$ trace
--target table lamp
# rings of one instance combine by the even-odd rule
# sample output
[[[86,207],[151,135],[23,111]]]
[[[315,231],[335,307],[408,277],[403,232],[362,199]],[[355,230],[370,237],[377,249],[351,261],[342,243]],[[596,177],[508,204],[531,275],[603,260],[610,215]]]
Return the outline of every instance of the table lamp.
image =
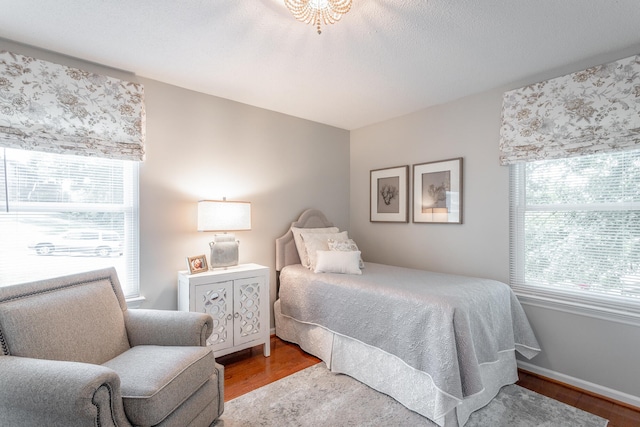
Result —
[[[251,230],[251,202],[227,201],[225,197],[223,200],[202,200],[198,202],[198,231],[220,231],[225,233],[215,233],[213,242],[208,243],[211,249],[210,256],[210,269],[234,266],[238,264],[239,250],[239,241],[237,241],[233,233],[226,233],[232,231],[236,231]]]

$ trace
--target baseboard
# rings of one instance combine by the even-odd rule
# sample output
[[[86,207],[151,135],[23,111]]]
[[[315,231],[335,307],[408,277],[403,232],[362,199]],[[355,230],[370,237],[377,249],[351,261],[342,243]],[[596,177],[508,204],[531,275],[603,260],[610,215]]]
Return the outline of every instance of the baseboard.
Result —
[[[520,369],[578,388],[585,391],[602,397],[611,400],[640,409],[640,397],[635,396],[593,383],[576,378],[548,369],[539,367],[530,363],[518,360],[517,364]]]

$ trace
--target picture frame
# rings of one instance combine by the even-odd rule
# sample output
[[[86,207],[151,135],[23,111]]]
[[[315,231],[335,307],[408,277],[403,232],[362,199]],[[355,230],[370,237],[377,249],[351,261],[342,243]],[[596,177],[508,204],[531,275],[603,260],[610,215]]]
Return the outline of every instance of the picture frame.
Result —
[[[195,274],[204,272],[208,271],[208,267],[206,257],[203,253],[202,255],[192,256],[186,258],[187,264],[189,270],[189,274]]]
[[[373,170],[370,171],[370,222],[398,222],[405,223],[409,222],[409,165]]]
[[[418,164],[413,165],[413,223],[421,223],[462,224],[463,180],[462,168],[463,164],[463,157]]]

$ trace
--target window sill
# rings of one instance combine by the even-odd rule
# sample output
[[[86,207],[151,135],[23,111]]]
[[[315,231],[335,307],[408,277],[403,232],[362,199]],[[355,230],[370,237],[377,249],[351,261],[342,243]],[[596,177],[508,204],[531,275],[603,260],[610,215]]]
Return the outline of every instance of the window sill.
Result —
[[[137,296],[139,297],[130,298],[126,299],[126,302],[128,309],[136,309],[140,308],[143,303],[146,299],[142,296]]]
[[[599,296],[595,297],[591,295],[586,296],[579,293],[565,292],[519,286],[520,287],[512,287],[521,304],[565,312],[615,322],[636,326],[640,326],[640,301],[636,302],[620,298]]]

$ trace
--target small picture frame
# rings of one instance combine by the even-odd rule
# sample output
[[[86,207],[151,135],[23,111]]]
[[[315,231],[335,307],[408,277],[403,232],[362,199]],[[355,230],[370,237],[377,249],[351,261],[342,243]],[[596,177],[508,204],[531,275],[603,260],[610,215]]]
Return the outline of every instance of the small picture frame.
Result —
[[[408,200],[409,192],[409,165],[395,167],[382,169],[371,170],[370,175],[370,222],[400,222],[407,223],[409,219],[409,204]]]
[[[413,223],[439,223],[462,224],[462,164],[463,158],[456,158],[413,165]]]
[[[195,274],[204,272],[208,271],[206,256],[203,254],[201,255],[187,257],[186,259],[190,275],[191,274]]]

